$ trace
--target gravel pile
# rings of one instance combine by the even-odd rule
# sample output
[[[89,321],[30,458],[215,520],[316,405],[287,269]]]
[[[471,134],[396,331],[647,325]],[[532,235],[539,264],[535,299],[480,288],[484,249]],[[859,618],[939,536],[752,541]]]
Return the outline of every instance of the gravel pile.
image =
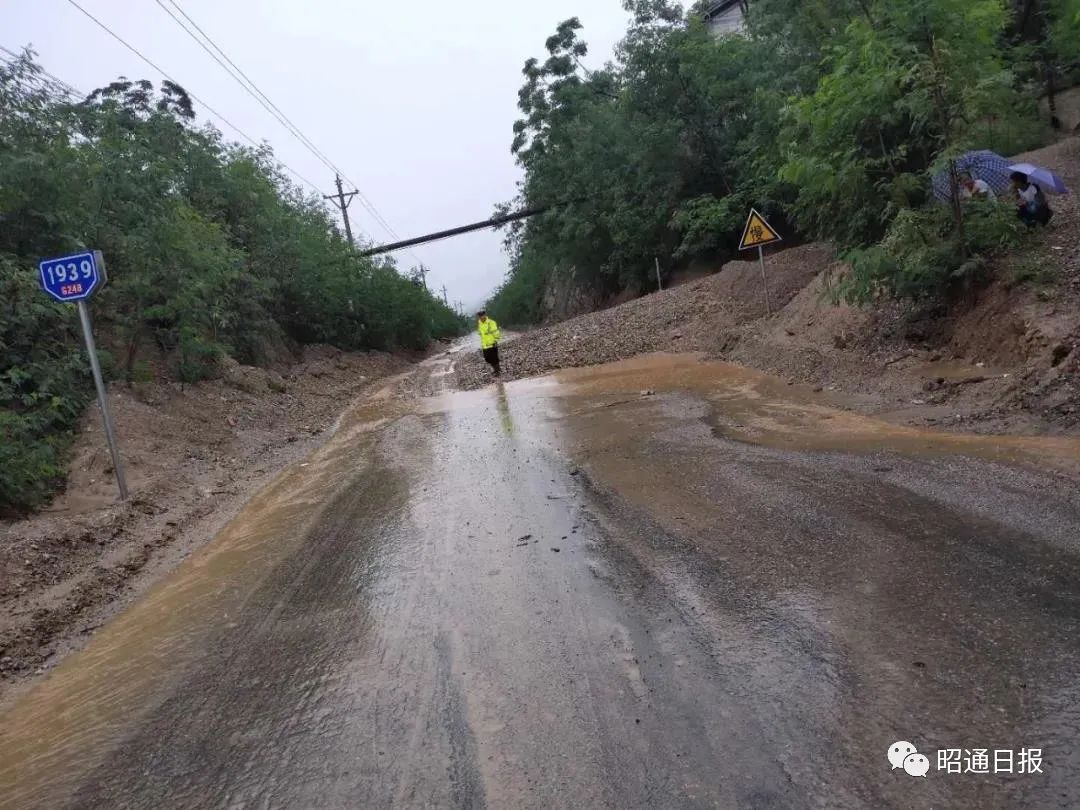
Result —
[[[766,315],[760,268],[756,260],[729,262],[718,274],[564,322],[525,333],[501,347],[503,378],[510,380],[546,373],[556,369],[601,364],[655,351],[691,351],[722,352],[737,326]],[[835,260],[831,250],[818,244],[791,248],[766,258],[771,307],[775,311],[783,307]],[[455,365],[456,384],[462,389],[476,389],[489,383],[493,377],[478,353],[466,355]]]

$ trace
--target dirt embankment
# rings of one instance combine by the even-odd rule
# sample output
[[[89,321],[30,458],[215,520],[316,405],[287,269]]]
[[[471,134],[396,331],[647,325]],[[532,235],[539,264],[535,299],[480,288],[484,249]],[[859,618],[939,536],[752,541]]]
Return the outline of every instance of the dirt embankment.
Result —
[[[543,373],[550,370],[609,362],[655,351],[697,351],[720,352],[735,338],[734,328],[766,316],[766,307],[758,261],[743,261],[726,264],[723,272],[665,291],[524,334],[504,348],[506,372],[511,379]],[[779,253],[768,258],[770,303],[774,310],[785,305],[833,261],[830,249],[813,244]],[[456,367],[457,383],[464,389],[476,388],[491,381],[484,365],[474,356],[467,356]]]
[[[110,401],[133,499],[120,505],[96,406],[84,414],[70,467],[67,492],[57,498],[48,510],[23,521],[0,522],[0,692],[47,668],[118,609],[209,538],[264,484],[286,465],[312,451],[348,404],[376,381],[409,367],[410,358],[379,354],[348,354],[326,347],[309,347],[298,362],[277,372],[228,364],[223,379],[185,386],[173,382],[111,388]]]
[[[886,302],[865,309],[832,304],[826,293],[830,279],[844,269],[828,246],[808,245],[775,253],[767,258],[772,316],[766,316],[760,271],[755,261],[731,261],[717,275],[522,335],[504,347],[503,371],[508,380],[561,368],[597,364],[645,353],[697,351],[752,367],[822,390],[837,392],[848,407],[906,423],[984,432],[1071,433],[1080,430],[1080,202],[1074,194],[1050,199],[1057,214],[1050,227],[1035,233],[1019,252],[997,260],[994,280],[967,301],[937,312]],[[1080,139],[1074,138],[1016,159],[1052,168],[1080,193]],[[480,387],[492,379],[479,357],[469,354],[456,363],[455,377],[462,388]]]

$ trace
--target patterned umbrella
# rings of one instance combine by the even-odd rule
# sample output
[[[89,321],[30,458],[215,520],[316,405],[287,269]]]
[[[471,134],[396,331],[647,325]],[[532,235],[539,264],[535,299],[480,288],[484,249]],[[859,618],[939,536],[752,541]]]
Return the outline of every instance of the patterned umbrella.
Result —
[[[955,161],[958,174],[969,173],[975,179],[980,179],[986,182],[996,194],[1001,195],[1008,192],[1011,183],[1010,176],[1011,172],[1009,160],[989,150],[980,150],[962,154]],[[933,190],[935,198],[947,202],[951,197],[950,174],[947,169],[935,175],[933,179]]]
[[[1021,163],[1009,166],[1010,171],[1020,172],[1028,176],[1030,182],[1039,186],[1044,193],[1059,194],[1068,194],[1069,190],[1059,176],[1047,169],[1026,163]]]

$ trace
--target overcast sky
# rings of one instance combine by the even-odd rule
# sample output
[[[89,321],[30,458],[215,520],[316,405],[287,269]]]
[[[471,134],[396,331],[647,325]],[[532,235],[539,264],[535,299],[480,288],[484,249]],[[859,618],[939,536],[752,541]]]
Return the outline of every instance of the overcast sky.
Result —
[[[512,198],[520,173],[509,151],[522,66],[527,57],[544,55],[543,43],[562,19],[580,16],[591,51],[586,63],[597,67],[608,59],[627,22],[620,0],[458,0],[454,3],[431,0],[175,0],[257,85],[361,190],[402,239],[488,218],[495,204]],[[218,66],[153,0],[78,0],[79,4],[257,141],[267,139],[283,161],[330,193],[333,175]],[[66,0],[0,0],[0,44],[15,51],[31,43],[45,69],[86,93],[118,77],[161,79]],[[484,231],[396,254],[404,268],[422,261],[430,268],[429,284],[472,309],[499,284],[508,268],[499,233]],[[350,209],[355,228],[381,243],[393,239],[356,201]],[[239,139],[227,126],[215,121],[228,138]]]

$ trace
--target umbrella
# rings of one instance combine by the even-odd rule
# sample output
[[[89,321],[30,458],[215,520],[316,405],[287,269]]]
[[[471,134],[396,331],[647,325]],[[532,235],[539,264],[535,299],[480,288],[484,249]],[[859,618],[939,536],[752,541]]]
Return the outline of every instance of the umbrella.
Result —
[[[1028,176],[1029,181],[1039,186],[1044,193],[1059,194],[1068,194],[1069,191],[1060,177],[1050,170],[1027,163],[1019,163],[1008,167],[1010,172],[1019,172]]]
[[[980,150],[963,154],[955,159],[957,174],[968,173],[974,178],[984,180],[996,194],[1005,194],[1009,190],[1011,182],[1010,174],[1012,170],[1007,159],[989,150]],[[947,201],[951,196],[951,186],[950,171],[946,169],[933,176],[933,195],[940,200]]]

